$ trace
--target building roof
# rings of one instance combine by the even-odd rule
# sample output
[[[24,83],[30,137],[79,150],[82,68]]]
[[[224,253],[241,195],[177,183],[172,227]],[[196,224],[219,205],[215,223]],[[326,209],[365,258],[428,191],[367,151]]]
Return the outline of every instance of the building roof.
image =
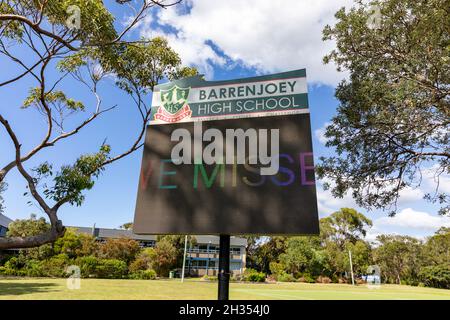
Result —
[[[220,236],[208,235],[195,235],[195,237],[197,241],[197,243],[201,243],[205,244],[206,243],[210,243],[214,245],[219,245]],[[244,238],[237,237],[233,236],[231,236],[230,243],[231,246],[246,246],[248,241]]]
[[[134,234],[131,230],[115,229],[102,228],[86,227],[69,227],[77,230],[78,232],[93,235],[100,238],[119,238],[124,237],[139,241],[156,241],[158,236],[154,235],[150,235]],[[219,236],[207,235],[195,235],[197,243],[219,245]],[[241,238],[232,236],[230,240],[230,246],[247,246],[247,241],[245,238]]]
[[[7,227],[8,227],[8,225],[12,222],[14,221],[9,218],[5,216],[0,213],[0,226]]]
[[[140,235],[134,234],[131,230],[115,229],[102,228],[84,227],[68,227],[73,228],[77,230],[78,232],[93,235],[100,238],[119,238],[124,237],[140,241],[152,241],[150,240],[156,241],[157,237],[154,235]]]

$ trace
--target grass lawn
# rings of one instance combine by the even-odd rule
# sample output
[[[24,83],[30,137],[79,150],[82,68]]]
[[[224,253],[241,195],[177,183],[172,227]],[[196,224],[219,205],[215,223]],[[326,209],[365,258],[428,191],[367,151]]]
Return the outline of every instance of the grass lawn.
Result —
[[[216,299],[217,291],[217,283],[188,280],[183,283],[179,280],[120,280],[82,279],[80,290],[69,290],[66,286],[66,279],[30,278],[28,279],[0,279],[0,299],[133,299],[193,299],[197,300],[204,299]],[[356,286],[336,284],[316,284],[294,283],[260,284],[232,283],[230,289],[230,299],[298,299],[302,300],[319,299],[450,299],[450,290],[393,285],[383,285],[377,289],[370,289],[363,285]]]

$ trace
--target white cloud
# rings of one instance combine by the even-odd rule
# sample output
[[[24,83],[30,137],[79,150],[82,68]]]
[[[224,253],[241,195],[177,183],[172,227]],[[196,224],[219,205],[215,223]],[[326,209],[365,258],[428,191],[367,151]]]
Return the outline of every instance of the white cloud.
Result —
[[[377,243],[377,239],[376,238],[380,235],[385,234],[375,226],[372,226],[367,232],[365,238],[366,241],[373,243]],[[394,232],[393,232],[389,232],[389,234],[398,234]]]
[[[422,171],[422,178],[424,181],[424,185],[434,192],[438,186],[438,192],[442,192],[450,195],[450,175],[440,172],[442,171],[439,166],[436,164]]]
[[[400,191],[399,194],[399,199],[397,203],[398,206],[405,205],[415,201],[424,201],[424,192],[419,188],[406,187]]]
[[[205,74],[207,78],[211,78],[213,74],[213,66],[224,66],[227,60],[220,56],[209,46],[204,43],[204,40],[194,36],[188,35],[181,31],[176,34],[164,32],[162,29],[149,29],[147,28],[141,32],[142,37],[151,38],[158,36],[163,36],[168,40],[169,44],[180,56],[184,64],[197,66],[201,72]]]
[[[322,181],[317,184],[317,194],[318,208],[320,216],[323,217],[327,216],[340,209],[345,207],[354,208],[358,210],[358,206],[356,204],[354,200],[348,192],[343,198],[337,198],[333,196],[329,190],[323,190],[322,183],[331,181],[327,179],[323,179]]]
[[[442,216],[434,216],[426,212],[418,211],[411,208],[407,208],[402,210],[397,214],[393,217],[384,217],[374,220],[374,226],[379,229],[383,227],[392,227],[413,229],[422,230],[426,230],[430,231],[439,229],[441,227],[450,227],[450,217]]]
[[[326,127],[330,125],[331,124],[330,122],[326,122],[321,128],[315,130],[314,133],[315,137],[319,140],[319,142],[325,145],[328,139],[325,137]]]
[[[313,82],[335,85],[345,76],[338,73],[333,65],[323,65],[322,59],[335,45],[331,42],[322,42],[322,28],[327,24],[332,24],[334,20],[334,13],[344,5],[348,6],[352,4],[352,0],[341,0],[337,1],[321,0],[312,1],[302,0],[286,0],[282,1],[262,0],[232,0],[224,1],[198,0],[189,2],[191,10],[177,10],[170,8],[166,10],[160,10],[157,16],[158,22],[164,29],[164,33],[169,35],[170,44],[178,51],[185,63],[193,64],[199,66],[201,70],[211,72],[213,65],[224,65],[225,60],[210,44],[212,43],[230,59],[234,62],[238,61],[248,67],[255,68],[260,72],[275,72],[306,67],[309,80]],[[155,36],[154,26],[148,25],[143,30],[143,34],[148,37]]]

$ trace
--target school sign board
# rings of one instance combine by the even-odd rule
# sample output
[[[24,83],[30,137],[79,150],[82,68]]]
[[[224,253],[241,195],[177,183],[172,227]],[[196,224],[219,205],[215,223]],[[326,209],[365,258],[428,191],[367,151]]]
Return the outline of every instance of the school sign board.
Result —
[[[267,234],[313,235],[319,233],[317,205],[306,75],[306,70],[302,69],[288,72],[244,79],[221,81],[205,81],[199,76],[179,80],[157,86],[153,94],[151,118],[146,132],[133,231],[138,234]]]

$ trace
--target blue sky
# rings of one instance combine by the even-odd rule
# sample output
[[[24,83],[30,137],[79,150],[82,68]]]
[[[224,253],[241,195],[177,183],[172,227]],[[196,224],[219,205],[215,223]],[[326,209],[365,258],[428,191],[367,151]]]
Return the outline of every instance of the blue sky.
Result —
[[[333,153],[324,146],[323,128],[335,113],[338,102],[334,97],[334,87],[346,74],[336,72],[334,66],[323,66],[322,56],[333,48],[333,43],[322,43],[320,33],[326,23],[333,23],[333,14],[341,5],[348,5],[350,1],[309,1],[287,0],[282,5],[263,0],[251,0],[244,2],[235,0],[225,1],[197,0],[178,7],[155,11],[133,31],[129,38],[166,36],[186,64],[197,66],[208,80],[231,79],[303,68],[307,69],[315,158]],[[86,192],[86,200],[81,207],[65,206],[58,212],[65,225],[116,227],[133,219],[141,157],[141,150],[119,162],[112,164],[95,184],[93,190]],[[117,108],[98,119],[95,124],[85,128],[76,137],[41,152],[37,158],[26,163],[27,169],[47,160],[58,166],[71,163],[82,153],[94,152],[106,138],[115,151],[125,150],[137,133],[139,122],[138,116],[129,97],[114,87],[113,80],[109,79],[100,87],[104,108],[117,104]],[[407,234],[421,237],[431,234],[441,225],[450,226],[450,218],[436,216],[438,207],[423,200],[423,194],[432,191],[433,185],[431,178],[425,180],[420,189],[405,191],[400,199],[397,218],[387,218],[387,212],[359,210],[374,220],[374,227],[370,232],[370,240],[378,233],[392,233]],[[9,120],[23,144],[23,150],[30,150],[45,135],[45,122],[36,110],[19,108],[34,80],[29,78],[0,89],[2,115]],[[25,182],[14,169],[7,177],[8,188],[5,194],[6,215],[14,219],[27,217],[32,213],[43,215],[36,206],[27,204],[28,198],[24,197]],[[68,128],[88,114],[95,102],[92,96],[69,79],[60,85],[69,96],[82,101],[88,106],[86,113],[68,120]],[[336,200],[318,186],[319,213],[323,217],[341,207],[356,207],[351,197]],[[13,148],[5,132],[0,130],[0,166],[12,160]],[[17,73],[19,69],[4,58],[0,56],[0,80]],[[120,5],[106,1],[116,16],[117,27],[121,28],[129,16]],[[56,80],[58,75],[53,66],[46,77]],[[450,180],[445,177],[441,182],[444,191],[450,188]],[[16,51],[26,59],[30,59],[29,53]]]

